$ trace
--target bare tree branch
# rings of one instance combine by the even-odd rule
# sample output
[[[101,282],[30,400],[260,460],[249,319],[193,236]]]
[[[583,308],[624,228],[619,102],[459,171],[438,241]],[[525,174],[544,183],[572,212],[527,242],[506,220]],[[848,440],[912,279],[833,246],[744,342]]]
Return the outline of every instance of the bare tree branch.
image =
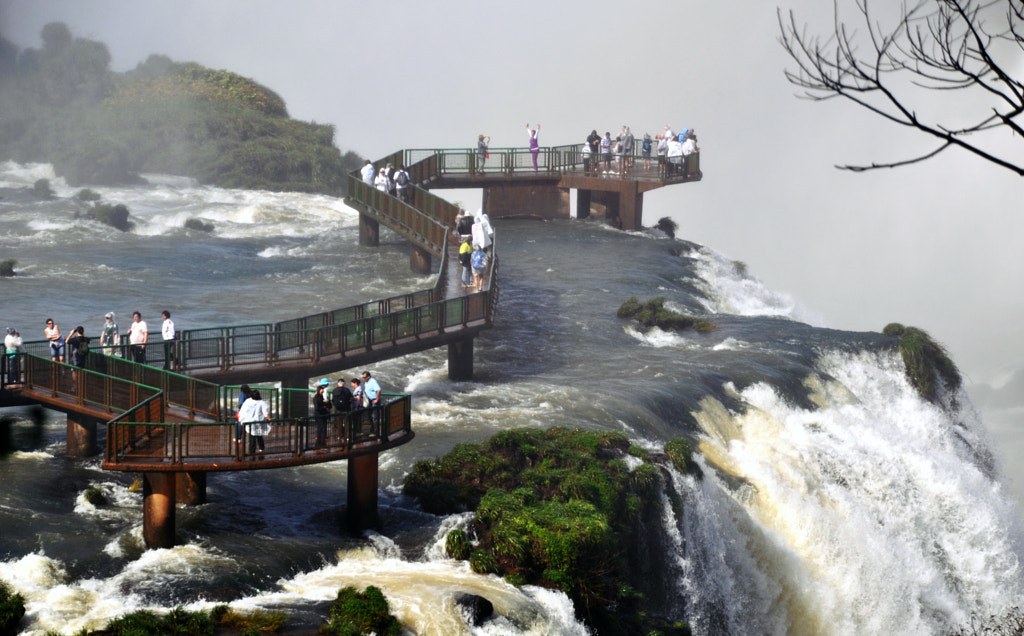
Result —
[[[1024,83],[1012,74],[1024,61],[1024,0],[916,0],[912,6],[902,3],[895,24],[884,26],[867,0],[833,0],[833,31],[824,38],[800,27],[793,12],[778,11],[781,44],[797,66],[784,72],[788,81],[803,90],[799,96],[816,101],[843,98],[890,122],[917,130],[940,141],[939,148],[907,159],[860,166],[844,165],[839,168],[856,171],[898,167],[924,161],[953,146],[1024,177],[1024,163],[1015,156],[1003,157],[999,146],[1008,134],[1014,142],[1024,140],[1024,127],[1017,121],[1024,112]]]

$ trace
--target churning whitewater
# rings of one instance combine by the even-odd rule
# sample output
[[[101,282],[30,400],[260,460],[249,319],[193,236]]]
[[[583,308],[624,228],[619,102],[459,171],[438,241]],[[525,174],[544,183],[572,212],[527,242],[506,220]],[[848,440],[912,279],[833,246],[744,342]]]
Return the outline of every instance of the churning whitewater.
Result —
[[[481,441],[507,428],[560,426],[622,431],[641,447],[660,451],[668,439],[687,435],[698,442],[701,477],[665,470],[662,529],[649,540],[664,542],[667,616],[689,622],[697,634],[942,634],[976,615],[985,617],[1021,603],[1022,526],[1018,507],[1001,482],[1000,462],[965,391],[942,394],[936,404],[923,400],[907,382],[893,337],[828,329],[789,296],[767,289],[741,265],[705,247],[655,234],[614,231],[596,221],[496,221],[502,292],[495,327],[476,340],[474,382],[448,381],[445,350],[426,352],[381,364],[373,371],[386,390],[413,394],[415,441],[381,455],[381,529],[356,540],[338,532],[347,483],[345,462],[279,470],[216,474],[208,483],[208,504],[178,509],[178,547],[145,551],[141,536],[141,494],[130,488],[133,476],[101,471],[98,460],[65,460],[63,416],[51,415],[38,427],[26,411],[16,411],[15,451],[0,461],[0,578],[27,598],[26,634],[96,629],[125,611],[146,608],[231,606],[287,610],[301,625],[316,626],[340,587],[376,585],[385,593],[396,616],[417,634],[588,634],[564,594],[479,575],[443,554],[444,534],[469,522],[469,515],[435,518],[401,495],[401,480],[417,460],[439,456],[461,441]],[[17,260],[18,277],[2,280],[1,327],[16,327],[26,340],[41,339],[45,318],[95,334],[110,310],[125,324],[136,309],[152,319],[169,308],[180,329],[281,320],[426,287],[432,279],[409,273],[407,245],[384,230],[379,249],[358,246],[358,214],[333,197],[209,188],[178,177],[150,176],[148,186],[94,189],[104,202],[127,204],[136,228],[127,234],[74,215],[84,207],[47,165],[0,165],[0,255]],[[644,301],[661,295],[673,309],[713,320],[712,333],[641,331],[615,316],[620,304],[633,295]],[[470,628],[453,600],[463,591],[487,597],[500,617]],[[59,198],[41,202],[28,191],[37,178],[49,178]],[[82,497],[89,487],[101,487],[110,503],[96,508]],[[184,229],[191,217],[214,225],[211,233]]]

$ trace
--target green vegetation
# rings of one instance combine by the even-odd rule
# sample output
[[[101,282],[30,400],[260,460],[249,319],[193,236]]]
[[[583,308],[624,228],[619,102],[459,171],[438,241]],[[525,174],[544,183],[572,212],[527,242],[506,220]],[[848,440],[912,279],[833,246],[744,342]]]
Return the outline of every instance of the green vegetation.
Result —
[[[736,260],[733,263],[734,270],[737,275],[742,277],[746,276],[748,271],[748,267],[746,263],[742,261]]]
[[[214,230],[214,225],[209,222],[205,222],[198,218],[192,217],[185,221],[184,228],[209,233]]]
[[[45,178],[42,178],[35,181],[33,187],[33,191],[37,197],[44,200],[48,200],[54,198],[54,192],[50,184],[49,180]]]
[[[109,503],[105,492],[103,488],[96,486],[94,486],[87,489],[83,494],[84,500],[94,506],[104,506]]]
[[[500,433],[481,444],[460,444],[441,459],[417,462],[404,482],[404,493],[417,497],[425,510],[440,514],[476,509],[472,530],[479,543],[473,548],[460,529],[449,532],[445,548],[454,559],[469,556],[470,568],[479,573],[497,573],[513,584],[532,584],[560,588],[572,599],[578,614],[602,633],[648,633],[656,621],[641,609],[646,595],[660,592],[654,570],[660,566],[660,557],[647,551],[654,542],[645,539],[658,524],[660,468],[644,459],[631,471],[627,457],[638,455],[622,433],[574,430],[556,427],[549,430],[515,429]]]
[[[234,611],[228,605],[217,605],[209,611],[188,611],[180,607],[175,608],[165,614],[144,610],[135,611],[112,620],[103,629],[96,631],[82,630],[77,636],[212,636],[216,634],[230,634],[240,636],[258,636],[264,634],[281,632],[287,621],[287,615],[283,612],[268,612],[260,610],[243,613]],[[7,636],[1,631],[0,636]]]
[[[918,391],[921,396],[930,401],[936,400],[938,393],[937,381],[941,381],[945,388],[951,392],[959,389],[962,383],[962,378],[958,369],[943,346],[937,342],[923,330],[913,327],[906,327],[899,323],[889,323],[883,330],[884,334],[899,337],[899,350],[904,363],[908,380]]]
[[[631,318],[636,320],[645,328],[657,327],[663,330],[680,330],[691,328],[704,334],[713,330],[717,327],[709,320],[685,315],[669,310],[664,307],[665,298],[657,297],[642,304],[636,297],[631,297],[621,305],[617,313],[618,318]]]
[[[665,452],[668,456],[677,470],[683,473],[694,470],[696,466],[692,461],[692,455],[693,451],[691,442],[683,438],[676,438],[666,443],[665,448]]]
[[[115,184],[140,182],[138,172],[159,172],[193,177],[202,183],[222,186],[342,194],[346,173],[363,165],[363,159],[350,151],[343,156],[334,145],[334,126],[290,120],[283,99],[273,91],[248,78],[224,70],[209,69],[194,63],[179,63],[155,54],[132,70],[122,74],[109,71],[110,55],[105,44],[73,36],[63,23],[50,23],[42,29],[43,48],[19,50],[11,41],[0,38],[0,149],[0,160],[50,162],[69,183]]]
[[[0,636],[13,636],[18,633],[18,626],[25,613],[24,598],[19,594],[12,591],[8,585],[0,581]]]
[[[124,232],[130,231],[134,225],[128,218],[130,213],[128,208],[123,204],[99,204],[83,212],[76,212],[73,218],[85,218],[98,221]]]
[[[329,607],[329,621],[320,628],[320,633],[332,636],[357,636],[374,633],[378,636],[400,636],[402,632],[401,623],[390,614],[388,601],[376,586],[368,586],[362,593],[352,586],[348,586],[339,591],[337,598]]]
[[[232,610],[228,605],[219,605],[210,610],[210,618],[217,625],[223,629],[234,630],[241,636],[258,636],[262,634],[279,632],[287,622],[287,614],[283,612],[268,612],[261,610],[255,610],[251,612],[243,613]]]
[[[16,264],[16,259],[6,259],[1,261],[0,262],[0,277],[11,277],[16,275],[14,268]]]
[[[655,226],[655,228],[668,235],[669,238],[674,238],[678,229],[678,224],[668,216],[660,218]]]

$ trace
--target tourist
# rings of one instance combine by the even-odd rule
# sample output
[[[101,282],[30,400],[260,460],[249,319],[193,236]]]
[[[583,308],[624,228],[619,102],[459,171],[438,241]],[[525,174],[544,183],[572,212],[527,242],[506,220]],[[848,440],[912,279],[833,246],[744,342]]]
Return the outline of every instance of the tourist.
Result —
[[[397,196],[395,181],[395,175],[396,171],[390,162],[386,164],[385,172],[386,180],[386,190],[389,195],[393,196]]]
[[[364,371],[362,375],[363,381],[363,388],[365,399],[369,407],[374,407],[382,404],[382,397],[381,388],[376,379],[372,378],[369,371]],[[379,418],[379,414],[374,413],[374,422],[376,423]]]
[[[332,390],[331,397],[331,401],[333,409],[336,414],[346,413],[352,410],[352,393],[346,385],[344,378],[342,377],[337,380],[337,386]]]
[[[689,130],[686,135],[685,140],[681,146],[681,151],[683,158],[683,176],[687,177],[689,173],[689,156],[695,154],[699,153],[699,147],[697,144],[697,139],[694,130]]]
[[[623,165],[621,174],[628,174],[632,166],[632,158],[634,147],[634,143],[635,139],[628,125],[623,125],[622,130],[622,145]]]
[[[133,321],[129,328],[129,339],[131,358],[134,362],[141,364],[146,364],[146,345],[148,341],[148,329],[147,325],[142,319],[140,312],[136,311],[133,314]]]
[[[51,354],[51,360],[63,363],[65,354],[65,341],[58,326],[54,323],[53,318],[48,318],[45,323],[44,334],[49,343]]]
[[[116,348],[119,343],[119,336],[118,327],[115,321],[115,314],[112,312],[106,312],[104,319],[104,323],[101,335],[101,343],[103,355],[111,356],[116,354]]]
[[[659,134],[657,137],[658,142],[657,145],[657,150],[659,170],[659,176],[661,177],[665,176],[666,170],[666,161],[668,146],[667,137]]]
[[[242,406],[251,395],[251,389],[246,383],[240,386],[240,392],[236,402],[238,406],[236,412],[235,417],[238,422],[236,436],[234,443],[241,443],[243,436],[243,427],[241,417]]]
[[[265,450],[264,436],[270,433],[271,427],[269,420],[269,409],[258,390],[253,389],[243,404],[239,414],[239,421],[245,425],[249,425],[250,441],[250,453],[264,454]]]
[[[386,168],[381,168],[378,173],[375,179],[374,184],[376,189],[384,192],[388,192],[388,180],[386,170]]]
[[[586,139],[590,152],[590,164],[586,167],[589,174],[597,174],[598,170],[598,155],[600,147],[601,137],[596,131],[596,129],[593,129]]]
[[[605,136],[601,139],[599,144],[601,156],[601,160],[603,164],[603,170],[602,174],[606,174],[609,172],[611,157],[612,145],[612,141],[610,137],[610,132],[606,131]]]
[[[375,171],[371,161],[367,160],[365,164],[361,170],[361,177],[364,183],[372,187],[374,186],[374,175]]]
[[[538,171],[538,166],[539,144],[538,139],[540,124],[537,124],[537,128],[533,130],[530,129],[529,124],[526,125],[529,138],[529,148],[532,156],[533,168],[534,172]]]
[[[81,326],[77,326],[66,340],[66,346],[68,350],[68,357],[71,364],[80,368],[85,368],[89,353],[89,344],[91,339],[84,336],[84,328]]]
[[[621,135],[616,138],[614,144],[615,166],[615,173],[622,175],[623,165],[623,149],[622,138]]]
[[[463,239],[470,238],[472,234],[472,227],[475,221],[472,215],[465,214],[465,210],[460,210],[456,218],[456,230],[462,240]]]
[[[493,243],[494,233],[494,229],[489,220],[489,216],[484,212],[482,208],[479,208],[476,214],[476,220],[475,224],[481,225],[485,239],[484,244],[484,251],[489,254]]]
[[[667,175],[670,176],[676,173],[682,160],[682,145],[677,138],[672,137],[667,142],[668,146],[666,167]]]
[[[483,174],[485,170],[485,164],[486,160],[489,156],[488,148],[491,139],[489,135],[481,134],[478,137],[477,147],[478,169],[479,173]]]
[[[4,340],[4,344],[7,364],[7,383],[20,383],[20,373],[18,353],[23,346],[21,337],[15,329],[11,328],[7,328],[7,333]]]
[[[476,291],[480,291],[483,286],[485,273],[487,268],[488,260],[486,255],[481,248],[474,244],[474,250],[471,259],[472,267],[474,278],[474,286]]]
[[[361,381],[357,378],[352,378],[350,382],[351,382],[353,398],[352,397],[353,410],[360,410],[366,408],[364,400],[365,397],[363,389],[361,386]]]
[[[645,172],[649,171],[651,164],[652,149],[653,145],[651,136],[645,132],[641,148],[641,153],[643,161],[644,170]]]
[[[326,444],[328,420],[332,406],[325,392],[330,383],[329,378],[322,378],[319,382],[313,398],[314,414],[316,425],[315,448],[322,448]]]
[[[584,173],[587,174],[589,173],[589,168],[591,160],[591,149],[589,143],[585,141],[582,143],[581,152],[581,157],[584,169]]]
[[[398,198],[404,202],[409,203],[409,184],[410,178],[409,174],[403,167],[399,167],[397,171],[394,174],[394,181]]]
[[[464,288],[472,286],[473,282],[471,265],[473,249],[471,242],[470,237],[462,237],[459,253],[459,262],[462,267],[461,278],[462,285]]]
[[[174,341],[177,337],[176,329],[170,313],[167,309],[162,312],[163,321],[162,326],[162,331],[164,355],[164,370],[170,370],[174,357]]]
[[[486,250],[490,247],[492,240],[491,235],[488,231],[489,226],[489,221],[485,224],[481,217],[482,209],[477,214],[476,219],[472,227],[472,242],[474,249]]]

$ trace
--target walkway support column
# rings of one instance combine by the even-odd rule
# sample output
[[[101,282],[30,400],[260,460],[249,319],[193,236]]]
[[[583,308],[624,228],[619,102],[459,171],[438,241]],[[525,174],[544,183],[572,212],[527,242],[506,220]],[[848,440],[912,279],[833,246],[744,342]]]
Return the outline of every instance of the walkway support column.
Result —
[[[147,472],[143,475],[143,534],[147,548],[168,548],[173,547],[175,540],[176,473],[171,472]]]
[[[69,414],[67,419],[66,444],[66,455],[70,457],[81,458],[93,456],[98,453],[97,438],[97,420],[85,416]]]
[[[188,505],[198,505],[206,503],[207,497],[207,472],[177,472],[175,479],[176,501]]]
[[[628,180],[620,191],[619,198],[619,215],[622,229],[631,230],[638,230],[642,229],[642,220],[643,194],[638,192],[638,185],[636,181]]]
[[[583,189],[577,189],[577,218],[580,219],[589,218],[591,214],[590,203],[591,205],[591,190]]]
[[[348,459],[347,520],[348,529],[351,533],[357,534],[367,529],[374,528],[378,525],[378,459],[379,453],[374,452],[369,454]]]
[[[367,247],[379,247],[379,221],[361,213],[359,216],[359,245]]]
[[[410,245],[410,267],[412,272],[421,275],[428,275],[433,273],[431,262],[431,253],[424,249],[415,245]]]
[[[448,375],[450,380],[455,381],[467,381],[473,379],[473,353],[474,337],[470,337],[452,342],[448,346]]]

